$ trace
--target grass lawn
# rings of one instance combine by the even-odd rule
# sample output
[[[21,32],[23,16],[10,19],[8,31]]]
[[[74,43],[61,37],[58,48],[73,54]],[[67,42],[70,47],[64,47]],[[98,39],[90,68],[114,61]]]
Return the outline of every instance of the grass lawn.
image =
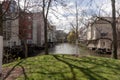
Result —
[[[25,69],[25,75],[23,75],[23,74],[16,79],[17,80],[24,80],[26,77],[26,80],[120,80],[120,60],[116,60],[108,58],[96,57],[90,57],[92,56],[86,57],[76,57],[69,55],[40,55],[42,56],[37,56],[25,59],[26,60],[19,60],[15,62],[8,64],[3,65],[3,69],[4,68],[12,67],[20,61],[22,62],[19,65],[23,66]]]

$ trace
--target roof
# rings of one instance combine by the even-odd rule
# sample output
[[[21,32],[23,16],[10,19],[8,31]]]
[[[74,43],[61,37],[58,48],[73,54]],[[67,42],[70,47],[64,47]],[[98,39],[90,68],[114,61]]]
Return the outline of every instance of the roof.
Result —
[[[108,24],[112,22],[112,17],[96,17],[95,20],[90,23],[91,24]],[[117,23],[120,23],[120,17],[117,17],[116,20]]]

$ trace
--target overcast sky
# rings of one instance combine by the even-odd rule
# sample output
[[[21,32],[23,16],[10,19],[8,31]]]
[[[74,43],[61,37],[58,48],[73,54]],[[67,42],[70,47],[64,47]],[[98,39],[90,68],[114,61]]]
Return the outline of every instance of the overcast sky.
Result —
[[[66,8],[61,7],[63,6],[58,5],[56,10],[56,8],[57,7],[53,7],[56,11],[57,10],[58,13],[55,12],[55,13],[57,17],[56,17],[52,14],[50,12],[49,16],[50,16],[49,18],[53,21],[56,26],[57,24],[57,29],[63,29],[67,31],[69,31],[71,28],[70,23],[76,24],[75,23],[75,15],[74,15],[70,13],[75,13],[75,7],[76,9],[75,5],[75,1],[76,3],[77,1],[78,7],[79,18],[83,20],[84,21],[86,21],[86,19],[91,17],[92,16],[96,15],[106,17],[111,17],[111,13],[112,15],[111,10],[112,12],[111,7],[111,0],[66,0]],[[120,0],[116,0],[116,9],[117,11],[120,7]],[[84,24],[83,26],[80,22],[79,28],[80,27],[84,26]],[[67,8],[69,9],[66,9]]]
[[[67,3],[66,7],[63,7],[60,5],[56,6],[58,7],[54,6],[52,8],[57,11],[50,10],[49,19],[51,19],[52,22],[56,25],[57,25],[57,29],[61,29],[66,31],[68,32],[71,28],[70,23],[76,24],[75,23],[75,11],[76,9],[75,4],[77,1],[78,8],[79,18],[84,19],[88,18],[87,17],[89,18],[90,16],[98,14],[100,8],[105,11],[105,13],[101,12],[101,16],[105,16],[103,15],[109,16],[105,14],[107,13],[108,15],[111,11],[111,5],[110,0],[103,0],[105,1],[101,0],[93,0],[95,1],[89,0],[66,0],[66,5]],[[84,25],[80,24],[79,27],[80,25],[80,27]]]

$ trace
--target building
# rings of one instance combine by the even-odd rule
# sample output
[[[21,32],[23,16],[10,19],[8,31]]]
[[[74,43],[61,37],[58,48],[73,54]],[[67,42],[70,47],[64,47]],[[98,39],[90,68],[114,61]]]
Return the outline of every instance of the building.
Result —
[[[3,33],[4,43],[4,47],[6,47],[19,46],[21,43],[19,37],[19,18],[14,18],[18,16],[18,7],[15,1],[13,0],[11,2],[8,0],[2,2],[3,6],[2,5],[3,9],[3,12],[6,11],[6,10],[8,6],[9,5],[9,7],[7,11],[3,17],[4,21],[3,22]],[[9,4],[10,3],[10,6]]]
[[[36,12],[38,13],[33,13],[33,27],[32,32],[33,30],[33,37],[32,35],[33,39],[34,40],[32,40],[34,45],[40,46],[40,47],[44,45],[45,42],[44,37],[44,23],[43,16],[41,12]]]
[[[28,12],[30,13],[22,11],[20,12],[19,21],[19,35],[20,39],[24,41],[28,44],[32,44],[32,38],[33,40],[32,35],[32,23],[33,25],[32,13]]]
[[[78,34],[78,38],[79,42],[84,43],[86,43],[87,36],[86,35],[87,30],[86,27],[81,27],[78,32],[79,36]]]
[[[49,24],[48,27],[48,42],[52,43],[55,42],[56,42],[56,26]]]
[[[107,21],[111,21],[113,19],[110,17],[102,17],[106,20],[98,19],[97,19],[93,22],[89,23],[89,25],[87,31],[87,39],[88,43],[87,43],[89,48],[93,50],[101,50],[107,52],[111,52],[112,48],[112,42],[113,38],[112,35],[113,37],[112,32],[112,27],[110,23]],[[119,20],[120,20],[118,17],[117,20],[116,19],[117,23],[116,27],[117,25],[117,31],[119,37],[120,33],[119,35],[120,30],[120,24]],[[120,40],[119,38],[118,36],[118,40]]]
[[[39,46],[39,47],[44,46],[45,42],[44,31],[44,21],[42,12],[36,12],[38,13],[33,13],[33,44]],[[56,41],[56,37],[55,32],[56,32],[56,28],[53,24],[52,26],[48,21],[47,33],[48,41],[48,43],[52,43]]]
[[[59,43],[68,41],[67,40],[67,33],[66,33],[62,30],[56,30],[56,41]]]

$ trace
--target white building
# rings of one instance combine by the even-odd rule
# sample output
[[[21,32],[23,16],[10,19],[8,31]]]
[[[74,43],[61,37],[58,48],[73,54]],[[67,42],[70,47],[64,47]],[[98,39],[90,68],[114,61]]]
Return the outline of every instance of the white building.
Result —
[[[56,42],[56,27],[54,25],[50,25],[49,23],[48,30],[48,36],[47,34],[48,38],[48,42]]]
[[[8,20],[3,23],[3,31],[4,43],[4,47],[8,47],[17,46],[21,45],[21,42],[19,38],[19,19],[15,19],[17,20]]]
[[[44,22],[43,17],[41,12],[37,12],[39,13],[33,13],[33,44],[38,46],[42,46],[45,42],[44,37]]]
[[[113,40],[113,35],[112,35],[112,27],[111,24],[108,21],[111,21],[113,19],[109,17],[103,17],[104,19],[106,19],[106,20],[102,20],[102,19],[96,19],[96,21],[90,23],[87,30],[87,40],[88,40],[88,47],[92,49],[102,49],[102,50],[104,49],[105,51],[110,51],[112,49],[112,40]],[[116,27],[117,26],[118,40],[120,40],[119,35],[120,35],[119,32],[120,32],[120,22],[119,21],[120,19],[118,17],[116,21],[117,21]],[[106,20],[108,20],[107,22]]]
[[[9,8],[8,10],[3,17],[4,20],[5,18],[5,21],[3,23],[3,33],[4,43],[4,47],[7,47],[18,46],[22,43],[21,42],[19,38],[19,18],[15,18],[16,17],[18,16],[18,8],[17,4],[15,0],[12,0],[10,6],[9,3],[9,0],[5,0],[7,1],[3,1],[3,13],[6,9],[6,5],[7,6],[9,5]],[[15,19],[13,19],[14,17]]]

